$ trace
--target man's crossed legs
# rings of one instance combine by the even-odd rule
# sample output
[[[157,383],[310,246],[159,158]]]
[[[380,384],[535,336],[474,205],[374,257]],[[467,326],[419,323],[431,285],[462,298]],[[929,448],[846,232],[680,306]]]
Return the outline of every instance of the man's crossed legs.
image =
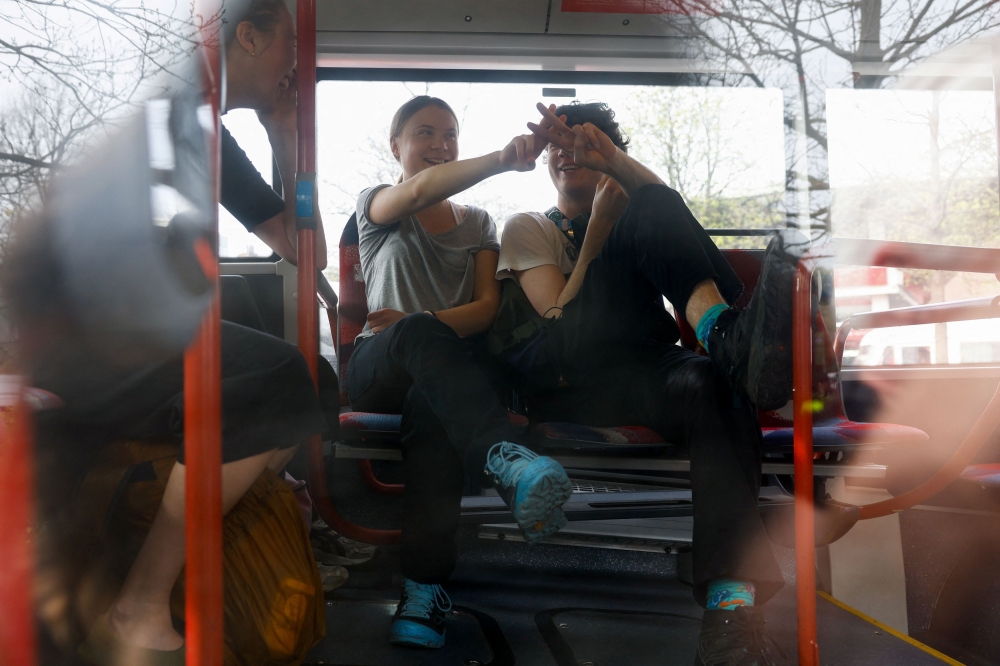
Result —
[[[534,417],[543,420],[566,420],[595,425],[646,425],[689,454],[695,517],[693,546],[695,597],[707,608],[697,664],[731,663],[746,664],[767,663],[770,653],[759,629],[764,620],[753,604],[770,598],[784,584],[756,506],[761,474],[760,432],[754,401],[769,409],[790,398],[790,312],[792,281],[799,239],[788,236],[776,237],[769,246],[755,296],[743,312],[730,307],[743,291],[739,279],[677,193],[663,185],[648,185],[638,190],[589,269],[578,296],[566,306],[562,317],[543,332],[534,352],[508,355],[530,384],[536,378]],[[663,306],[664,296],[693,324],[710,355],[707,359],[675,345],[680,331]],[[572,388],[555,390],[551,382],[557,377]]]

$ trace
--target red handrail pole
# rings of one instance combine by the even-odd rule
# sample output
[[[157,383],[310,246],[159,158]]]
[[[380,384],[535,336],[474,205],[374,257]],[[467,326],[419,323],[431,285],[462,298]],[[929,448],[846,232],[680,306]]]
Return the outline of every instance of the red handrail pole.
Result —
[[[35,666],[37,658],[36,631],[33,592],[33,547],[29,532],[34,512],[33,440],[30,413],[20,396],[14,408],[12,424],[7,428],[0,419],[0,564],[0,664],[7,666]]]
[[[798,635],[798,663],[802,666],[819,666],[816,620],[816,589],[813,479],[812,386],[811,264],[807,258],[798,263],[795,275],[793,302],[794,468],[796,571]]]
[[[314,383],[318,382],[318,316],[315,232],[317,220],[316,177],[316,112],[315,107],[316,83],[316,0],[297,0],[297,155],[296,198],[298,234],[298,266],[297,277],[298,299],[298,345],[308,364]]]
[[[210,239],[199,239],[196,249],[201,265],[213,287],[214,298],[184,360],[184,437],[186,472],[185,480],[186,600],[186,662],[188,666],[222,666],[224,657],[222,506],[221,470],[221,317],[216,240],[218,236],[219,158],[222,58],[218,21],[213,23],[216,30],[204,37],[206,91],[212,108],[213,130],[209,146],[209,154],[213,184],[213,206],[211,212]],[[218,2],[204,0],[203,9],[217,8]],[[205,17],[215,16],[217,11],[205,11]]]

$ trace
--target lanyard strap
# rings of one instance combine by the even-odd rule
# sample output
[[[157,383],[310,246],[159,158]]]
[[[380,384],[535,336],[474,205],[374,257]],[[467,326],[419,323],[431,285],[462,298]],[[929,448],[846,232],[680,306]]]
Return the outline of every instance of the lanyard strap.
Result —
[[[546,217],[555,223],[557,227],[575,247],[579,250],[583,240],[590,217],[590,213],[584,213],[571,220],[564,215],[557,207],[553,207],[544,213]]]

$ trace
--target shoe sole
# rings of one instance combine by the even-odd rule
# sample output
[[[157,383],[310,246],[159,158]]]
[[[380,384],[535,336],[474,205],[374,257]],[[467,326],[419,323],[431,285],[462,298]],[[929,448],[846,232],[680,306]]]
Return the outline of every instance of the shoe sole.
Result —
[[[404,619],[399,619],[392,622],[389,640],[390,644],[406,647],[415,647],[431,649],[439,649],[445,645],[445,633],[439,634],[432,629],[422,624]]]
[[[748,382],[747,389],[754,406],[764,411],[778,409],[785,405],[792,396],[792,312],[794,292],[794,279],[798,260],[808,245],[807,239],[799,232],[789,231],[774,237],[764,261],[757,291],[761,298],[751,338],[756,343],[751,345],[748,363]]]
[[[564,527],[568,522],[561,507],[572,495],[572,483],[559,463],[550,458],[538,458],[524,473],[518,484],[514,515],[527,543],[531,544],[554,534]]]

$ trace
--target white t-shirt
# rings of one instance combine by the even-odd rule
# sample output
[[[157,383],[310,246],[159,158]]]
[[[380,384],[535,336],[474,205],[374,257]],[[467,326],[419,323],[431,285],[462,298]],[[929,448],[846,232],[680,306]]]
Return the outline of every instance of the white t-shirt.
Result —
[[[564,276],[572,273],[579,253],[573,244],[551,219],[539,212],[527,212],[514,215],[506,221],[502,235],[498,267],[496,275],[497,279],[516,278],[514,271],[522,271],[544,265],[556,265]]]

